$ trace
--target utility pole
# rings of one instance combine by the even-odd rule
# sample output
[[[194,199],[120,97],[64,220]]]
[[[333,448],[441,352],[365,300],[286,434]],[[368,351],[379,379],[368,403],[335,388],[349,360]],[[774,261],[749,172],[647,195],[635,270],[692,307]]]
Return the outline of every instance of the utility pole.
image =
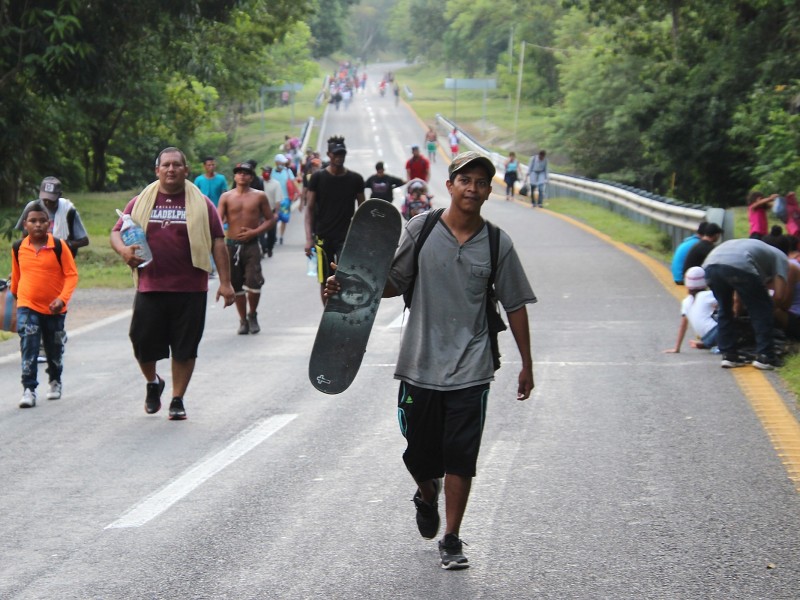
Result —
[[[518,77],[516,101],[515,117],[514,122],[514,127],[513,144],[516,145],[517,137],[518,120],[520,104],[522,82],[526,42],[522,39],[521,46],[520,59]]]

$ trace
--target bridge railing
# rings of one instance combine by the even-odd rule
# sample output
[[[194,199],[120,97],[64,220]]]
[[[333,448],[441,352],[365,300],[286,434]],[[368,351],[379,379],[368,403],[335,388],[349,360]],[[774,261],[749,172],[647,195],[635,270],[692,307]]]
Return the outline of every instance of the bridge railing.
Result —
[[[700,223],[704,221],[717,223],[723,230],[723,239],[733,239],[734,211],[683,202],[619,184],[550,172],[547,187],[549,197],[570,197],[601,206],[637,222],[654,225],[669,235],[674,249],[687,235],[695,233]],[[477,151],[489,156],[501,175],[507,157],[485,149],[477,141],[459,129],[460,148]],[[449,132],[458,125],[441,115],[436,115],[438,130]],[[523,180],[527,173],[527,165],[520,162],[520,173]]]

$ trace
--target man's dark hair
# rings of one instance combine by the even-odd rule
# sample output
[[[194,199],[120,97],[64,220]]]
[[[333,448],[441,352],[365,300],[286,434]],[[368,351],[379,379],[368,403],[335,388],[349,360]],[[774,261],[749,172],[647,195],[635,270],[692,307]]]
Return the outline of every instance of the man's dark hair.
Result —
[[[713,236],[721,234],[723,231],[719,225],[715,223],[708,223],[704,230],[703,235],[708,236]]]
[[[178,153],[182,156],[183,165],[185,166],[187,165],[186,156],[181,150],[176,147],[169,147],[162,149],[156,160],[156,167],[160,166],[161,156],[166,153]]]
[[[24,222],[26,221],[30,212],[42,212],[46,215],[49,221],[49,213],[44,204],[41,200],[35,200],[28,206],[24,212],[22,220]]]
[[[202,163],[204,163],[210,161],[214,161],[216,157],[212,156],[207,156],[202,159]]]
[[[384,170],[384,164],[381,160],[381,162],[377,162],[375,166],[376,170]]]

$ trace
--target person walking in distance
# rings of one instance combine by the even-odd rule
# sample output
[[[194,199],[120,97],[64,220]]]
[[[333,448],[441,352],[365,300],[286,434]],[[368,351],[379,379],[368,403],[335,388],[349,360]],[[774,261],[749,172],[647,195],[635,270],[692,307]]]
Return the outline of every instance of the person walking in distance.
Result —
[[[219,206],[219,200],[223,193],[227,191],[228,187],[227,181],[224,175],[216,172],[216,162],[214,157],[209,156],[203,159],[203,165],[204,173],[197,176],[194,181],[195,184],[205,196],[207,196],[215,206]]]
[[[78,249],[89,244],[88,234],[75,205],[68,199],[61,197],[62,191],[62,183],[55,177],[50,176],[44,178],[41,183],[38,200],[47,209],[49,220],[49,232],[55,237],[65,241],[73,257],[77,255]],[[25,231],[24,217],[30,207],[38,201],[35,200],[27,204],[15,226],[18,231]]]
[[[418,145],[413,145],[411,149],[412,151],[412,155],[406,163],[407,182],[413,179],[420,179],[428,183],[430,176],[430,163],[425,157],[421,155],[420,149]]]
[[[518,173],[519,163],[514,152],[512,151],[505,162],[504,167],[504,180],[506,184],[506,201],[513,200],[515,191],[514,187],[518,177]]]
[[[24,225],[29,235],[14,244],[12,251],[12,268],[11,291],[17,302],[17,323],[22,361],[22,377],[23,395],[19,404],[20,408],[30,408],[36,405],[38,381],[38,359],[40,343],[44,345],[49,381],[48,400],[61,399],[62,389],[63,353],[65,333],[64,327],[67,307],[78,281],[78,274],[74,259],[65,242],[48,233],[50,224],[49,213],[42,202],[36,201],[23,214]]]
[[[275,226],[275,219],[266,192],[251,188],[250,184],[256,175],[249,163],[238,163],[233,170],[236,188],[223,194],[220,199],[218,211],[223,224],[227,224],[226,243],[230,257],[230,271],[232,287],[236,295],[235,303],[239,315],[240,323],[238,334],[242,335],[259,333],[261,329],[257,319],[257,309],[264,280],[261,267],[261,250],[259,239],[262,233]]]
[[[272,179],[273,167],[269,165],[265,165],[262,169],[262,178],[261,176],[262,187],[273,210],[273,214],[277,221],[276,208],[281,202],[283,197],[281,185],[276,180]],[[262,255],[272,258],[274,245],[276,240],[275,228],[273,227],[260,236]]]
[[[433,126],[429,126],[428,130],[425,136],[425,140],[428,159],[431,163],[436,163],[437,136]]]
[[[451,152],[451,156],[454,158],[459,152],[459,139],[457,127],[453,129],[448,135],[448,141],[450,148]]]
[[[203,165],[204,173],[197,176],[194,182],[201,192],[211,200],[216,208],[219,204],[219,200],[221,196],[228,188],[227,180],[222,174],[216,173],[216,162],[214,157],[209,156],[203,159]],[[211,256],[212,268],[211,276],[216,276],[216,271],[213,256]]]
[[[447,186],[451,204],[441,213],[429,213],[410,220],[401,238],[384,292],[386,298],[413,290],[410,314],[402,340],[394,378],[399,379],[398,415],[401,431],[408,443],[402,459],[417,485],[413,497],[419,534],[428,540],[436,537],[440,527],[438,498],[444,476],[445,516],[444,536],[438,543],[442,569],[462,569],[469,566],[459,534],[476,467],[489,392],[495,369],[487,308],[494,307],[487,291],[493,278],[497,298],[503,304],[521,359],[516,400],[527,400],[534,386],[527,308],[526,304],[537,302],[509,235],[482,220],[481,208],[489,196],[495,168],[488,158],[474,151],[457,155],[450,165]],[[341,289],[335,277],[328,278],[325,294],[334,295]],[[420,235],[431,218],[437,218],[420,248]]]
[[[385,200],[389,202],[393,202],[393,189],[402,186],[406,183],[401,179],[386,173],[383,161],[381,161],[375,164],[376,173],[370,176],[365,183],[365,188],[370,189],[371,193],[370,198],[377,198]]]
[[[233,304],[236,298],[230,282],[229,262],[222,225],[216,207],[194,184],[187,180],[188,170],[185,155],[178,148],[168,147],[161,151],[156,161],[156,181],[150,184],[128,203],[123,211],[145,230],[147,242],[153,254],[153,260],[139,268],[145,261],[135,254],[137,246],[125,246],[120,232],[123,222],[121,218],[113,227],[110,237],[111,246],[133,270],[137,290],[135,295],[129,335],[136,360],[146,381],[145,411],[149,414],[158,413],[165,382],[157,373],[157,361],[172,356],[172,399],[169,409],[169,420],[185,420],[184,395],[190,382],[204,328],[208,288],[208,275],[211,270],[210,257],[212,253],[218,269],[219,283],[216,299],[223,298],[225,307]]]
[[[305,213],[305,223],[306,237],[305,252],[307,256],[312,256],[312,248],[316,248],[321,297],[324,305],[326,300],[324,294],[325,282],[329,274],[331,262],[338,262],[350,223],[357,207],[364,203],[364,180],[360,174],[349,170],[344,166],[347,153],[344,137],[334,136],[328,139],[328,166],[317,171],[310,178],[306,197],[307,209]]]
[[[289,189],[292,188],[295,175],[288,166],[289,160],[284,154],[280,153],[275,156],[274,161],[275,166],[272,170],[271,175],[271,180],[278,183],[281,189],[281,198],[275,203],[273,203],[273,210],[284,229],[289,219],[288,213],[284,213],[282,219],[279,215],[281,210],[290,212],[293,199]],[[271,258],[275,244],[278,240],[278,228],[271,228],[267,233],[267,256]],[[280,243],[282,243],[282,230]]]
[[[527,177],[530,183],[531,189],[531,200],[533,206],[543,207],[546,188],[549,179],[548,170],[548,163],[545,150],[541,150],[538,154],[532,157],[529,165]]]

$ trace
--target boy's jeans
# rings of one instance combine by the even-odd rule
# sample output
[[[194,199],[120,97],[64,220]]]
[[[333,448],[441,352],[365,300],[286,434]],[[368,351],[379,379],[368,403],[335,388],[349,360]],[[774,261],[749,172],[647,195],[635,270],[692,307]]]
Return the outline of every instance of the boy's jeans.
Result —
[[[22,384],[24,388],[35,390],[38,385],[38,360],[40,341],[44,343],[44,348],[47,359],[47,371],[50,381],[61,381],[63,355],[65,335],[65,314],[53,315],[40,313],[25,307],[17,307],[17,327],[20,338],[20,346],[22,361]]]

